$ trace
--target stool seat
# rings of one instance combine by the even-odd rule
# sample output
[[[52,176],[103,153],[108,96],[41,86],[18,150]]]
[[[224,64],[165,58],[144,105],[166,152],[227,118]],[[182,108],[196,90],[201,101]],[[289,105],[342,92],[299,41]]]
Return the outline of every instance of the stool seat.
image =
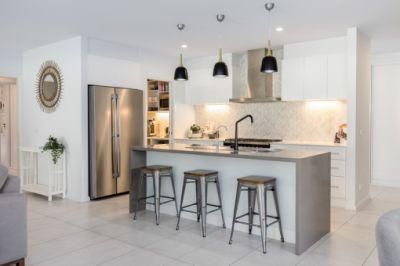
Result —
[[[243,177],[241,177],[237,179],[240,184],[250,184],[254,185],[261,184],[268,184],[276,182],[276,178],[264,176],[250,175],[249,176]]]
[[[141,168],[142,171],[146,173],[150,173],[154,171],[168,171],[172,170],[172,168],[171,166],[161,165],[152,165],[148,166],[145,166]]]
[[[217,175],[218,173],[218,171],[212,170],[196,169],[197,170],[192,170],[184,172],[184,175],[194,176],[196,177],[200,177],[205,176],[205,177]]]

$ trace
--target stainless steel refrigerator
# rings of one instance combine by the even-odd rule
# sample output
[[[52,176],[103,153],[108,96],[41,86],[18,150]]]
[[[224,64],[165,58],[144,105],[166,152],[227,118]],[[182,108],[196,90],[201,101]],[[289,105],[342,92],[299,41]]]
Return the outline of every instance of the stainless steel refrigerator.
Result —
[[[90,199],[95,199],[123,193],[129,191],[130,179],[129,157],[131,145],[143,145],[143,92],[136,89],[132,89],[89,85],[89,174],[89,193]]]

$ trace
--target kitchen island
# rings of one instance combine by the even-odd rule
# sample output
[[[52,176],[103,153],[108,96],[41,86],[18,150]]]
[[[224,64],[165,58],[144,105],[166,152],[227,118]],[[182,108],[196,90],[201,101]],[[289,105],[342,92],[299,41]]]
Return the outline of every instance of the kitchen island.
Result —
[[[132,212],[136,205],[133,201],[137,195],[137,181],[140,174],[140,167],[155,164],[172,165],[179,201],[184,171],[196,169],[209,169],[218,171],[221,186],[222,200],[227,228],[231,227],[233,212],[237,178],[249,175],[261,175],[275,177],[277,181],[277,189],[280,207],[283,231],[286,242],[294,244],[294,250],[296,254],[301,254],[330,231],[330,153],[310,151],[276,150],[245,150],[234,153],[229,147],[218,147],[206,146],[192,147],[185,144],[168,144],[149,147],[135,146],[131,148],[131,166],[132,176],[130,201],[130,211]],[[268,228],[268,238],[280,239],[278,225],[276,224]],[[247,198],[243,191],[239,207],[238,214],[247,212]],[[195,192],[194,188],[188,187],[185,196],[185,202],[195,202]],[[207,222],[216,225],[221,225],[221,219],[218,213],[207,216]],[[217,194],[214,187],[210,185],[208,195],[210,203],[217,202]],[[162,206],[161,213],[176,214],[174,204]],[[269,213],[276,214],[272,199],[272,195],[268,195],[267,205]],[[172,193],[169,186],[163,184],[161,195]],[[184,213],[182,217],[195,220],[195,215]],[[247,225],[234,227],[238,230],[247,232]],[[149,195],[153,194],[150,185],[149,187]]]

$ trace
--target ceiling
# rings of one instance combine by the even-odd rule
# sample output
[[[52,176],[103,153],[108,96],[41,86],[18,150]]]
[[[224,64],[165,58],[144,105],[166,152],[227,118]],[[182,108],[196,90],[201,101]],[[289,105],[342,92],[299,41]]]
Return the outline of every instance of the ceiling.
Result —
[[[221,45],[227,51],[231,52],[263,47],[266,43],[267,35],[267,14],[264,8],[265,0],[112,0],[0,0],[0,52],[17,53],[27,49],[79,35],[139,47],[144,47],[168,55],[176,55],[180,44],[185,43],[189,46],[185,53],[189,56],[209,55],[216,53],[216,46]],[[300,1],[292,0],[276,0],[271,19],[271,27],[283,26],[284,31],[271,33],[274,46],[290,43],[344,35],[348,27],[357,26],[372,39],[377,52],[400,50],[400,0],[333,0],[329,1],[319,0]],[[216,13],[224,13],[227,18],[219,25],[215,18]],[[177,32],[176,23],[185,23],[188,27],[182,32]]]

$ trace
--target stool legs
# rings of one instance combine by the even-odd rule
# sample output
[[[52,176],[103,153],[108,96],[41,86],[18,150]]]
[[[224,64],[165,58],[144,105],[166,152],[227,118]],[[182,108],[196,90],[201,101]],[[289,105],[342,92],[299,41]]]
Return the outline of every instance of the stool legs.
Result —
[[[241,186],[238,182],[237,187],[236,196],[234,210],[233,219],[232,224],[230,237],[229,244],[232,244],[232,240],[234,229],[234,228],[236,221],[237,211],[240,198]]]
[[[197,205],[196,203],[197,211],[197,222],[200,222],[201,206],[201,198],[200,185],[198,181],[195,181],[196,197],[196,201]]]
[[[254,215],[255,206],[256,196],[256,190],[254,189],[249,188],[248,191],[248,206],[249,218],[248,216],[249,222],[249,226],[248,230],[249,234],[252,234],[253,221]]]
[[[281,237],[281,241],[283,244],[284,240],[284,239],[282,227],[280,215],[280,212],[278,200],[276,189],[276,187],[274,187],[272,191],[273,191],[273,194],[275,205],[277,215],[278,223]]]
[[[220,212],[221,210],[221,215],[223,226],[223,228],[227,228],[226,227],[224,216],[222,205],[221,192],[220,187],[219,180],[217,177],[216,182],[217,191],[219,202],[219,203],[221,207]]]
[[[173,196],[175,199],[174,201],[177,214],[177,217],[179,213],[178,209],[178,206],[176,194],[176,191],[174,181],[173,174],[171,171],[170,176],[170,178],[173,192]]]
[[[185,195],[186,185],[186,180],[184,177],[182,188],[182,192],[181,196],[180,205],[178,216],[178,222],[177,220],[176,230],[179,230],[179,225],[182,211],[183,207],[184,193]]]
[[[203,177],[200,177],[200,189],[201,209],[201,217],[202,233],[203,237],[206,237],[206,225],[207,207],[207,187],[206,180],[205,176],[201,176]]]
[[[265,201],[266,203],[265,196],[265,186],[262,184],[258,185],[257,186],[257,200],[259,211],[260,226],[262,245],[263,253],[266,253],[266,227],[266,214],[265,210],[266,206]]]
[[[158,171],[154,171],[153,178],[153,183],[155,199],[155,210],[156,220],[156,224],[159,225],[160,207],[160,172]]]

